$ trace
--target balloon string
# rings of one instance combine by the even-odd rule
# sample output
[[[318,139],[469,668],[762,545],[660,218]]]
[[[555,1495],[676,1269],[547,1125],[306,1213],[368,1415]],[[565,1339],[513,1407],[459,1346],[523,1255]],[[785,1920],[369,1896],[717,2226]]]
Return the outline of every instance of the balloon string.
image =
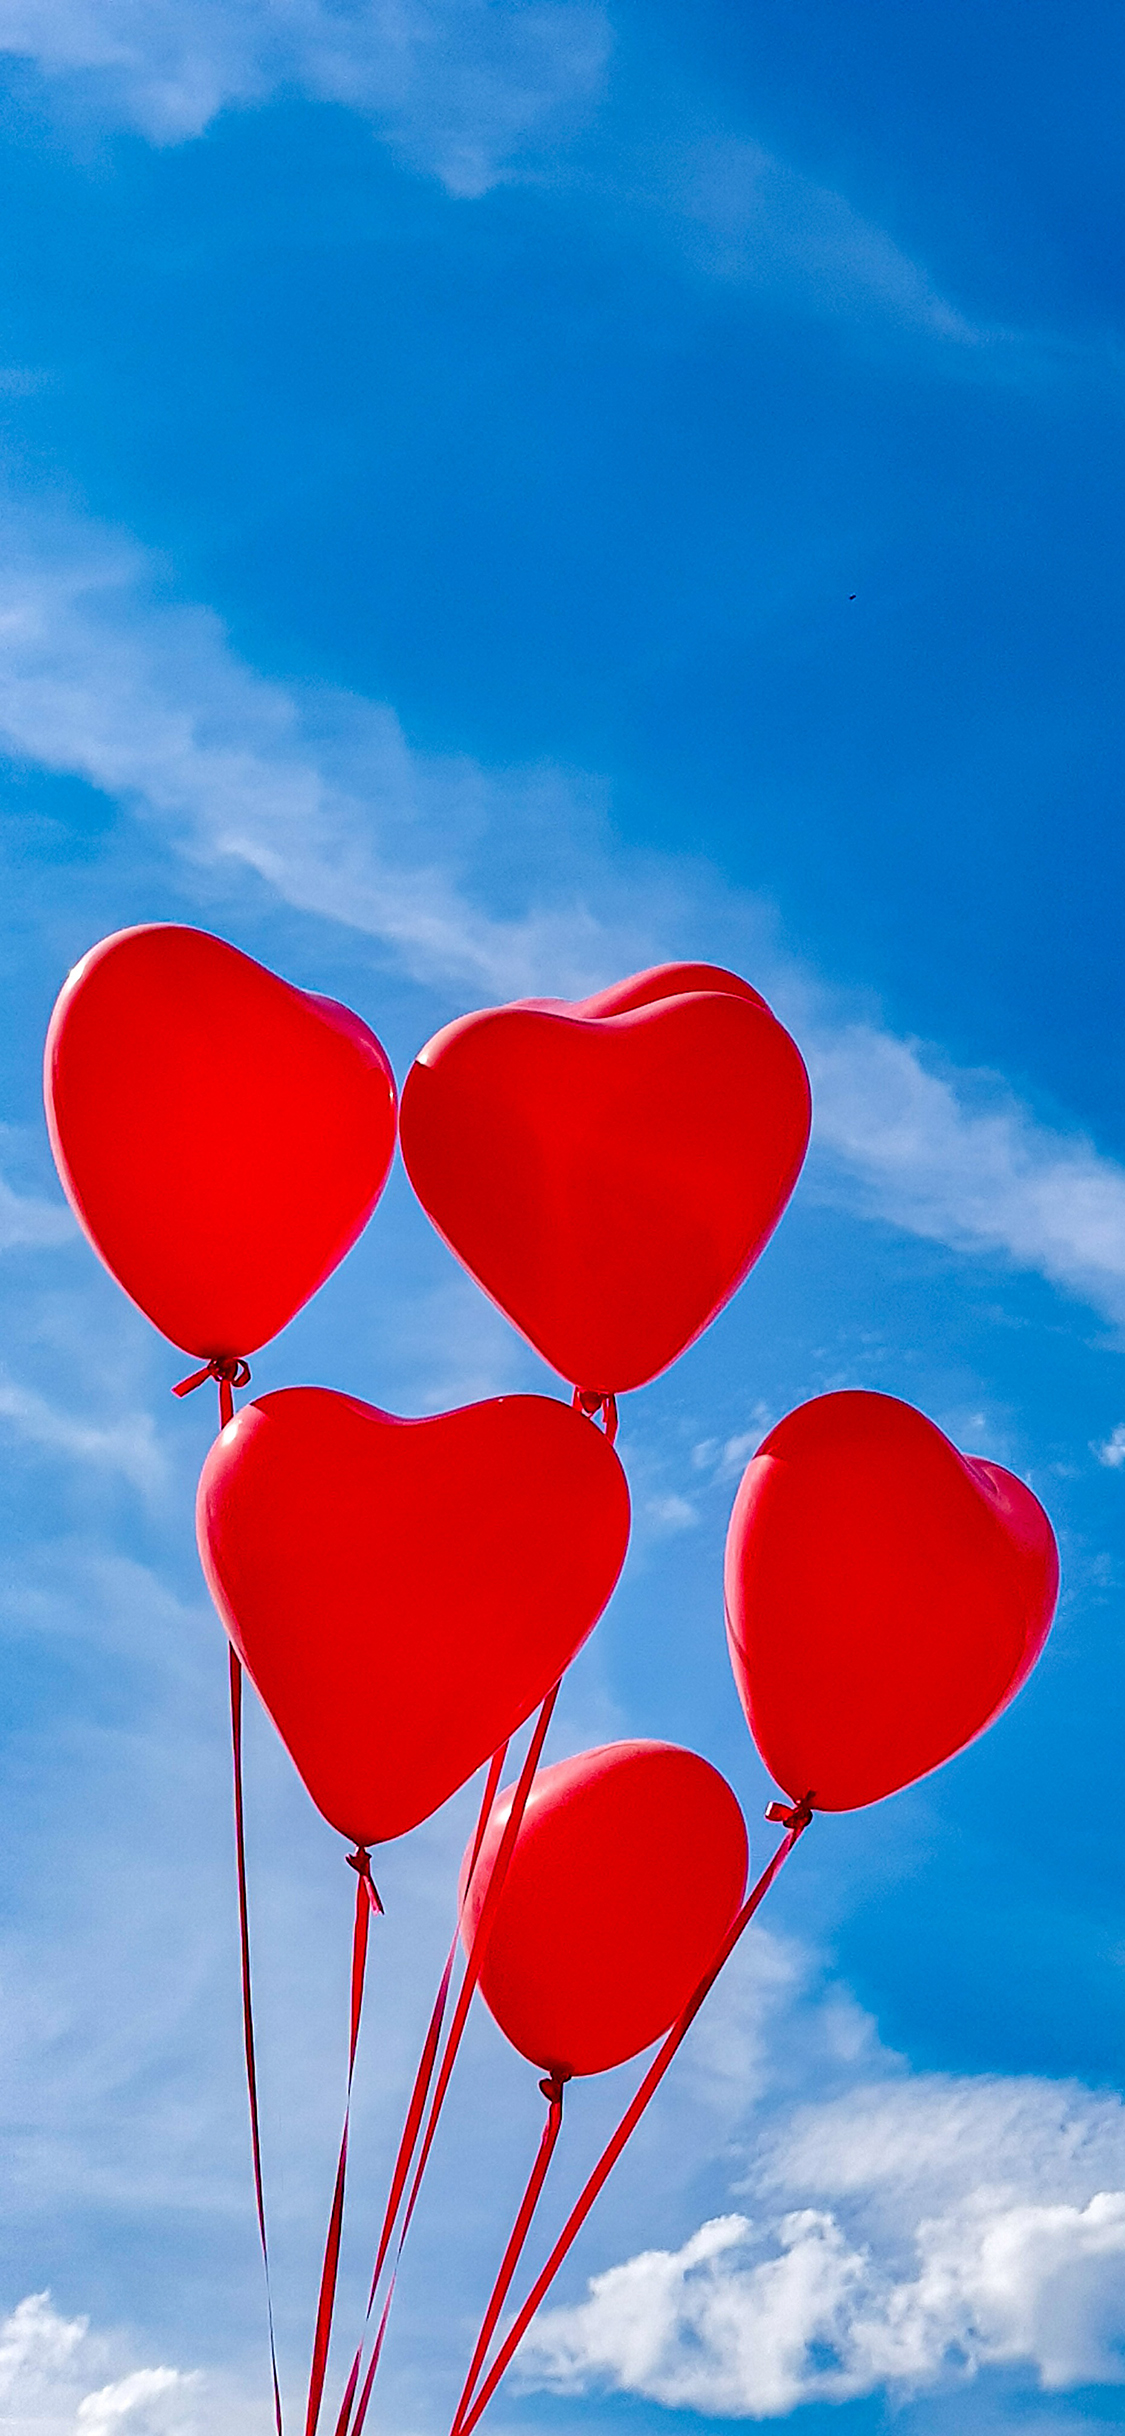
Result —
[[[786,1834],[726,1933],[715,1959],[664,2040],[630,2104],[592,2172],[545,2265],[527,2297],[469,2411],[454,2423],[458,2436],[471,2436],[614,2166],[645,2111],[716,1979],[812,1816],[812,1795],[792,1807],[772,1803],[766,1816],[787,1826]]]
[[[548,2115],[542,2131],[539,2147],[491,2295],[452,2424],[451,2436],[458,2436],[467,2411],[530,2228],[562,2124],[564,2081],[561,2076],[544,2078],[539,2085],[548,2102]]]
[[[401,2137],[386,2206],[365,2318],[368,2323],[416,2144],[432,2076],[454,1968],[460,1930],[455,1929],[429,2022]],[[482,1799],[469,1875],[470,1881],[508,1747],[506,1741],[493,1757]],[[361,2339],[354,2358],[334,2436],[347,2436],[363,2355],[365,2337]],[[357,2428],[362,2427],[397,2276],[396,2262],[361,2400]]]
[[[173,1386],[172,1393],[182,1399],[204,1385],[208,1379],[214,1378],[219,1384],[220,1428],[233,1417],[233,1399],[231,1391],[233,1387],[243,1388],[250,1383],[251,1375],[249,1364],[242,1358],[216,1356],[201,1368]]]
[[[344,2208],[352,2087],[364,1992],[369,1928],[372,1914],[383,1910],[372,1876],[369,1851],[359,1843],[355,1852],[346,1857],[357,1874],[351,1981],[350,2030],[344,2120],[322,2270],[306,2414],[306,2436],[315,2436],[321,2404],[332,2328]]]
[[[229,1668],[235,1828],[239,1913],[244,2045],[256,2204],[265,2281],[269,2348],[277,2436],[283,2436],[282,2409],[276,2349],[263,2182],[252,1995],[244,1825],[242,1755],[242,1667],[233,1646],[229,1650]]]
[[[455,1929],[428,2027],[404,2126],[385,2211],[372,2280],[367,2313],[369,2317],[416,2147],[430,2087],[455,1963],[460,1930]],[[506,1740],[492,1758],[480,1805],[466,1889],[473,1874],[509,1746]]]
[[[334,2436],[361,2436],[388,2321],[402,2255],[483,1960],[487,1942],[558,1695],[557,1683],[543,1701],[514,1793],[466,1960],[466,1966],[446,2041],[399,2234],[392,2273],[355,2419],[350,2428],[342,2410]],[[411,2161],[406,2151],[417,2143],[458,1941],[455,1934],[419,2069],[395,2174],[394,2209],[389,2202],[365,2314],[370,2320],[397,2210]],[[479,1857],[505,1750],[495,1756],[482,1803],[465,1889],[466,1899]]]
[[[600,1416],[607,1441],[611,1446],[615,1443],[618,1426],[618,1414],[616,1398],[612,1392],[585,1390],[575,1387],[572,1396],[572,1409],[582,1412],[587,1417],[596,1421]]]
[[[466,1963],[403,2220],[400,2250],[412,2217],[473,1996],[483,1963],[485,1950],[559,1691],[557,1683],[542,1704],[494,1861]]]

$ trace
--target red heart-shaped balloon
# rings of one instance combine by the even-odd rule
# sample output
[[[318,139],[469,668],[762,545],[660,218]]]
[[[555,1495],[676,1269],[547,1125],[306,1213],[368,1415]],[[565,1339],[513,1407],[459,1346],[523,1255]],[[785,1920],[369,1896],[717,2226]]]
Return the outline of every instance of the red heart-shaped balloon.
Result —
[[[481,1993],[506,2037],[532,2062],[564,2077],[601,2071],[626,2060],[668,2029],[699,1984],[743,1900],[748,1856],[744,1821],[736,1798],[718,1771],[691,1751],[658,1742],[633,1741],[590,1750],[539,1771],[532,1786],[487,1938],[480,1976]],[[512,1800],[510,1786],[495,1804],[467,1892],[471,1843],[462,1866],[462,1939],[470,1950]]]
[[[807,1797],[818,1810],[845,1810],[873,1802],[931,1771],[981,1732],[1014,1695],[1034,1664],[1050,1627],[1058,1592],[1058,1557],[1050,1521],[1030,1489],[1000,1465],[962,1455],[934,1424],[911,1406],[880,1393],[850,1391],[817,1398],[794,1411],[769,1433],[742,1478],[728,1532],[725,1576],[728,1641],[738,1690],[756,1744],[769,1771],[795,1801]]]
[[[528,1002],[474,1014],[449,1025],[423,1048],[404,1086],[400,1133],[409,1179],[437,1229],[473,1276],[553,1367],[581,1390],[604,1394],[638,1386],[666,1367],[707,1326],[760,1253],[792,1193],[807,1147],[810,1117],[809,1083],[799,1051],[756,991],[733,975],[708,966],[671,964],[578,1003]]]
[[[524,1721],[561,1675],[603,1612],[624,1561],[629,1531],[629,1494],[620,1461],[595,1425],[552,1398],[505,1396],[429,1419],[402,1419],[330,1390],[297,1387],[246,1404],[218,1436],[203,1466],[197,1501],[197,1533],[204,1572],[227,1631],[317,1806],[339,1831],[363,1845],[395,1838],[431,1814]]]
[[[146,925],[117,933],[93,948],[70,973],[53,1011],[44,1060],[47,1120],[59,1175],[78,1219],[110,1272],[164,1335],[190,1355],[229,1359],[250,1353],[277,1333],[320,1286],[361,1233],[381,1193],[395,1145],[395,1088],[389,1061],[374,1034],[349,1009],[291,986],[230,945],[201,931],[175,925]]]

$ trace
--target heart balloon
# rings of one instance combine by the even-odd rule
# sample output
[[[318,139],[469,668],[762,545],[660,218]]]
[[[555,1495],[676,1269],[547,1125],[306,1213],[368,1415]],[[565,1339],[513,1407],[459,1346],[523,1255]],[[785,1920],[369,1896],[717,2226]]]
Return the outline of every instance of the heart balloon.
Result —
[[[790,1796],[824,1810],[846,1810],[873,1802],[936,1768],[984,1730],[1024,1682],[1047,1637],[1058,1593],[1058,1557],[1050,1522],[1033,1493],[1001,1465],[961,1455],[939,1429],[911,1406],[880,1393],[842,1392],[815,1399],[790,1414],[767,1436],[742,1478],[728,1532],[725,1575],[728,1640],[738,1691],[764,1765]]]
[[[205,1574],[226,1629],[313,1798],[329,1822],[360,1845],[386,1841],[427,1818],[522,1723],[558,1679],[597,1621],[623,1564],[629,1532],[629,1497],[621,1464],[597,1426],[552,1398],[511,1395],[427,1419],[401,1419],[331,1390],[297,1387],[246,1404],[217,1437],[202,1468],[196,1530]]]
[[[760,1254],[788,1201],[805,1155],[811,1118],[808,1080],[799,1051],[758,993],[737,977],[711,966],[670,964],[578,1003],[531,1001],[469,1015],[440,1031],[421,1052],[404,1086],[400,1136],[410,1181],[439,1232],[482,1287],[562,1377],[592,1395],[637,1387],[669,1365],[707,1326]]]
[[[713,1766],[689,1751],[659,1742],[633,1741],[594,1749],[540,1771],[533,1783],[485,1944],[479,1986],[504,2035],[529,2059],[559,2078],[605,2070],[639,2052],[672,2025],[708,1969],[743,1899],[748,1861],[746,1830],[735,1795]],[[466,1889],[471,1846],[462,1867],[462,1939],[469,1949],[513,1796],[509,1787],[492,1811],[472,1881]]]
[[[91,950],[70,973],[53,1012],[46,1045],[45,1090],[48,1126],[59,1174],[76,1215],[112,1275],[166,1337],[191,1355],[228,1359],[249,1354],[277,1333],[319,1287],[362,1232],[386,1180],[395,1140],[395,1087],[388,1059],[374,1034],[349,1009],[291,986],[221,939],[178,925],[147,925],[114,934]]]

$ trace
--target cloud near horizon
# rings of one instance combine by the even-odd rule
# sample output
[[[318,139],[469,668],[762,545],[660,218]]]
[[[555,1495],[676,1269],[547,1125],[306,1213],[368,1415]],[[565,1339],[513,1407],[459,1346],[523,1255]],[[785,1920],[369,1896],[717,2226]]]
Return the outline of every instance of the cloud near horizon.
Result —
[[[584,2301],[543,2313],[518,2355],[524,2383],[567,2393],[598,2387],[637,2394],[667,2407],[752,2419],[782,2415],[805,2403],[854,2400],[884,2387],[897,2399],[966,2381],[988,2367],[1030,2369],[1044,2392],[1125,2381],[1125,2110],[1118,2099],[1051,2082],[918,2075],[808,2108],[771,2138],[751,2185],[774,2209],[762,2222],[737,2213],[710,2219],[676,2251],[649,2250],[592,2278]]]
[[[48,2292],[26,2296],[0,2325],[0,2422],[7,2436],[112,2436],[200,2436],[249,2436],[250,2418],[215,2415],[214,2398],[204,2399],[199,2378],[165,2366],[121,2369],[122,2345],[91,2334],[88,2319],[66,2319],[53,2306]]]

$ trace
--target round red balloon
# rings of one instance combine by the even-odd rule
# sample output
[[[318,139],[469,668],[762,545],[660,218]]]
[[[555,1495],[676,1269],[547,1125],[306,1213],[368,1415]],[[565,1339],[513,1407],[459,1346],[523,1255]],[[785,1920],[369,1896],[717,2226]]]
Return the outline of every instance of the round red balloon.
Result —
[[[860,1391],[821,1396],[788,1415],[766,1438],[739,1485],[728,1535],[725,1572],[728,1640],[738,1690],[758,1749],[770,1773],[795,1801],[808,1796],[817,1810],[847,1810],[875,1801],[934,1769],[984,1730],[1020,1687],[1043,1647],[1058,1596],[1058,1557],[1050,1522],[1031,1490],[999,1464],[962,1455],[933,1423],[912,1407],[887,1395]]]
[[[638,2053],[671,2026],[709,1968],[744,1896],[748,1859],[746,1831],[736,1798],[720,1774],[697,1754],[660,1742],[630,1741],[589,1751],[540,1771],[533,1784],[485,1945],[479,1985],[490,2010],[512,2044],[536,2065],[563,2078],[607,2069]],[[509,1787],[493,1809],[467,1898],[465,1888],[471,1845],[462,1867],[462,1939],[469,1948],[512,1799]]]
[[[205,1575],[226,1629],[316,1804],[339,1832],[364,1845],[395,1838],[428,1816],[523,1722],[555,1683],[595,1624],[615,1585],[629,1540],[629,1499],[622,1466],[600,1430],[557,1400],[526,1395],[504,1397],[427,1419],[401,1419],[329,1390],[298,1387],[246,1404],[216,1438],[202,1470],[196,1528]]]
[[[46,1045],[45,1098],[52,1148],[67,1196],[95,1249],[119,1283],[166,1337],[192,1356],[229,1359],[249,1354],[276,1334],[324,1281],[361,1233],[385,1183],[395,1140],[395,1087],[388,1059],[374,1034],[349,1009],[291,986],[236,949],[209,934],[176,925],[147,925],[117,933],[87,953],[69,975],[53,1012]]]
[[[580,1002],[528,1002],[472,1014],[444,1028],[421,1051],[404,1086],[400,1133],[406,1167],[421,1202],[446,1242],[490,1296],[560,1374],[582,1390],[603,1394],[637,1387],[665,1368],[700,1334],[740,1283],[775,1228],[796,1182],[809,1140],[810,1100],[806,1071],[796,1046],[757,992],[735,976],[710,966],[670,964]]]

